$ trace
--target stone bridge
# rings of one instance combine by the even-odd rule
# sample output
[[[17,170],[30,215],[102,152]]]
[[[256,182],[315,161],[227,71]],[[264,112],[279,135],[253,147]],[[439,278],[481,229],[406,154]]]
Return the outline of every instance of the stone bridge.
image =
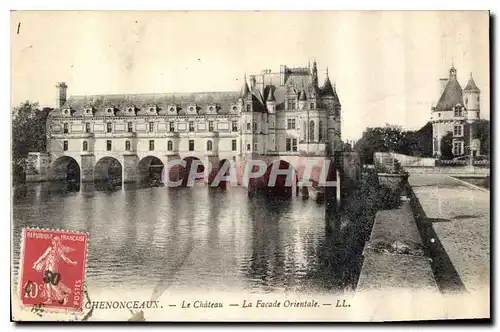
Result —
[[[238,185],[246,186],[252,194],[256,190],[266,188],[274,165],[279,174],[276,177],[276,187],[284,187],[288,170],[292,179],[292,185],[289,190],[295,188],[297,195],[301,189],[304,195],[309,195],[309,188],[313,187],[315,191],[321,191],[322,184],[326,181],[335,181],[340,178],[339,169],[333,161],[335,158],[315,155],[309,156],[304,155],[283,153],[272,155],[265,155],[251,154],[239,155],[192,151],[180,152],[151,151],[141,152],[136,151],[128,153],[108,151],[88,153],[66,151],[58,153],[52,153],[46,156],[49,166],[46,171],[46,180],[66,180],[71,179],[76,182],[92,182],[113,180],[122,183],[144,182],[151,179],[152,175],[156,174],[157,179],[163,182],[167,180],[176,181],[186,177],[186,171],[195,159],[206,165],[210,163],[210,167],[198,166],[198,172],[203,173],[200,180],[210,184],[226,161],[230,166],[226,175],[230,175],[231,170],[235,171]],[[244,178],[251,171],[256,172],[256,160],[264,162],[266,166],[265,173],[256,178]],[[173,160],[186,162],[186,169],[180,166],[166,167]]]

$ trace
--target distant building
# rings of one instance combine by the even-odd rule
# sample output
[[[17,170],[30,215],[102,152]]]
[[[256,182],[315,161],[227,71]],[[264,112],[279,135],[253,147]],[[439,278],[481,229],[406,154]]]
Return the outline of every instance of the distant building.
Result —
[[[437,156],[441,156],[441,142],[443,137],[449,132],[453,134],[452,147],[452,152],[454,156],[459,156],[472,153],[474,155],[479,154],[480,148],[480,143],[479,139],[475,138],[475,128],[480,119],[480,90],[477,86],[471,74],[469,80],[463,90],[457,80],[457,70],[452,66],[449,71],[449,78],[440,78],[441,87],[440,94],[440,98],[436,106],[432,107],[431,121],[433,130],[433,155]]]
[[[69,161],[74,160],[82,171],[83,180],[91,179],[101,161],[115,159],[123,168],[126,181],[135,180],[135,168],[145,168],[155,160],[157,164],[164,164],[172,158],[184,158],[190,156],[198,158],[205,156],[230,160],[248,160],[256,155],[269,156],[290,155],[325,156],[336,151],[342,151],[341,130],[341,106],[335,87],[330,81],[327,69],[325,83],[319,87],[317,65],[315,61],[312,67],[291,68],[282,65],[279,72],[264,71],[249,77],[249,85],[245,76],[241,91],[217,92],[129,94],[115,95],[95,95],[67,96],[68,86],[64,83],[57,84],[57,107],[51,112],[48,121],[48,151],[53,169],[60,168],[63,177]]]

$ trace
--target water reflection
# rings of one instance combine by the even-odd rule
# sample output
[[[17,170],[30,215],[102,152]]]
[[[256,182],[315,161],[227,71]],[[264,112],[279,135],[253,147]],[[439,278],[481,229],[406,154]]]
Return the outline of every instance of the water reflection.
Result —
[[[294,197],[287,200],[276,200],[263,197],[248,198],[246,190],[240,187],[214,188],[196,184],[193,188],[144,187],[126,184],[119,189],[105,190],[93,183],[80,185],[79,190],[68,185],[41,183],[16,188],[14,210],[14,243],[18,243],[22,226],[34,226],[85,231],[89,233],[89,246],[87,278],[96,287],[111,288],[118,287],[151,288],[153,297],[158,296],[167,288],[263,291],[330,291],[341,288],[342,282],[332,282],[337,276],[341,277],[343,268],[338,256],[331,232],[326,232],[325,207],[312,201]],[[14,246],[14,265],[16,270],[19,256],[19,248]]]

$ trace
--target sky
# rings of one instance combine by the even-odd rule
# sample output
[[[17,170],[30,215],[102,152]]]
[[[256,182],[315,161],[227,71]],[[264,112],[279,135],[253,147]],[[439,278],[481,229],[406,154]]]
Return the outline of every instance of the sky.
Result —
[[[457,69],[459,82],[464,88],[471,72],[477,85],[481,90],[481,117],[489,120],[489,12],[463,12],[457,11],[425,12],[326,11],[266,12],[107,12],[45,11],[41,12],[11,12],[11,104],[15,106],[27,100],[54,108],[56,101],[56,83],[62,81],[68,84],[68,95],[221,91],[239,90],[245,73],[258,73],[264,69],[279,70],[281,64],[292,67],[307,66],[310,61],[317,60],[320,85],[324,80],[327,67],[331,81],[335,82],[342,106],[342,139],[359,139],[366,127],[382,126],[387,123],[401,126],[406,129],[420,129],[430,118],[431,107],[439,100],[439,78],[447,76],[451,64]]]

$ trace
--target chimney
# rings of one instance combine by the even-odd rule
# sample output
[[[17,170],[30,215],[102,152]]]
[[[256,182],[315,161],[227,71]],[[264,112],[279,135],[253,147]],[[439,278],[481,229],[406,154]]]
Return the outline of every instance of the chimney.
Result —
[[[444,88],[445,90],[447,84],[448,84],[449,79],[447,78],[441,78],[440,80],[439,78],[440,84],[440,90],[439,97],[441,96],[444,91]]]
[[[56,107],[59,108],[63,106],[67,99],[67,89],[68,87],[65,82],[59,82],[56,86],[56,87],[58,90],[56,103]]]

